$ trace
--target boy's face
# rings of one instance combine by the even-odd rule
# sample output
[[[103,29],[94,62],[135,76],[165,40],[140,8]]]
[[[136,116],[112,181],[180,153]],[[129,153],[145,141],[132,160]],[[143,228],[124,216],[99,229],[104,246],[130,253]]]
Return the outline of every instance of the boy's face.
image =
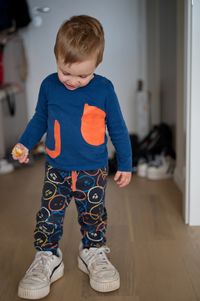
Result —
[[[59,58],[57,61],[57,65],[58,77],[61,83],[63,83],[66,88],[70,90],[74,90],[78,88],[86,86],[92,79],[94,76],[93,74],[96,68],[96,56],[95,58],[91,58],[81,62],[79,62],[68,64],[64,64],[63,60]]]

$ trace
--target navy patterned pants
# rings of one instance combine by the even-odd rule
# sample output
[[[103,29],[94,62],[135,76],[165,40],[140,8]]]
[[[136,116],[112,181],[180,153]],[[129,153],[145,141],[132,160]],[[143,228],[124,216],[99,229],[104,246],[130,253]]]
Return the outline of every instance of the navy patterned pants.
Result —
[[[107,219],[107,215],[105,205],[105,193],[107,178],[107,168],[88,171],[65,171],[54,168],[47,163],[46,166],[44,183],[41,203],[41,207],[36,217],[36,226],[34,234],[35,241],[34,244],[37,250],[50,251],[56,254],[59,242],[63,233],[63,226],[65,211],[73,198],[75,201],[78,213],[78,219],[82,236],[83,247],[87,248],[92,247],[98,247],[105,244],[106,240],[105,236]]]

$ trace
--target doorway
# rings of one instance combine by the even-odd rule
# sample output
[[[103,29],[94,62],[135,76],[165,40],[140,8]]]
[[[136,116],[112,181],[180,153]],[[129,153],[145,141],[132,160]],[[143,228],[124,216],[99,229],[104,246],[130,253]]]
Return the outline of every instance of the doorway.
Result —
[[[173,134],[173,146],[176,153],[176,166],[174,174],[174,180],[181,191],[183,195],[183,200],[182,213],[185,223],[189,223],[188,216],[188,205],[185,200],[186,159],[186,124],[185,87],[184,89],[185,73],[184,65],[185,59],[185,23],[186,17],[185,13],[186,9],[185,6],[188,1],[176,0],[170,0],[166,1],[162,0],[151,0],[146,2],[147,36],[147,67],[148,89],[151,94],[151,107],[152,125],[164,122],[170,126]]]

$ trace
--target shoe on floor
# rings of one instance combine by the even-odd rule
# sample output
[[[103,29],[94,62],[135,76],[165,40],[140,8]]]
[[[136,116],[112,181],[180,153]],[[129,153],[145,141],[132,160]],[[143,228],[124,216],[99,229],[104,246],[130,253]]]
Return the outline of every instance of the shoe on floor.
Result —
[[[143,162],[139,162],[137,166],[137,175],[140,177],[146,177],[147,175],[147,173],[148,163],[144,161]]]
[[[80,270],[89,275],[90,280],[90,284],[93,289],[99,292],[108,292],[113,291],[119,289],[120,285],[120,277],[118,272],[114,266],[109,261],[106,254],[110,253],[110,249],[105,246],[97,248],[92,247],[88,249],[85,248],[79,251],[78,262],[78,266]]]
[[[64,265],[62,259],[62,253],[60,249],[58,249],[58,256],[53,255],[52,252],[46,251],[38,251],[33,262],[27,271],[23,279],[20,281],[18,289],[18,297],[26,299],[39,299],[44,297],[48,295],[50,291],[50,284],[62,277],[64,273]]]
[[[141,159],[138,164],[137,169],[137,175],[141,177],[147,177],[149,167],[153,167],[152,166],[156,167],[161,165],[162,163],[162,155],[155,155],[154,160],[152,157],[151,161],[149,158],[149,160]]]
[[[9,163],[6,159],[1,159],[0,162],[0,174],[7,174],[13,171],[14,169],[14,168],[13,164]]]
[[[158,159],[157,164],[151,165],[147,168],[147,178],[153,180],[165,179],[170,178],[173,176],[175,165],[175,160],[168,156],[167,157],[163,156],[160,156],[160,163]]]

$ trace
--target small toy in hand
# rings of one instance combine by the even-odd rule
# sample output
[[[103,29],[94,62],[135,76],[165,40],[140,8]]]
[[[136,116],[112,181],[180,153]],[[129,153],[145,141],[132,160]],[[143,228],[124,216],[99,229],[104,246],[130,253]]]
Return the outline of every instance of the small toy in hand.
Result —
[[[24,151],[23,150],[23,149],[19,147],[21,146],[17,146],[13,149],[12,154],[12,155],[16,157],[17,158],[22,156]]]

